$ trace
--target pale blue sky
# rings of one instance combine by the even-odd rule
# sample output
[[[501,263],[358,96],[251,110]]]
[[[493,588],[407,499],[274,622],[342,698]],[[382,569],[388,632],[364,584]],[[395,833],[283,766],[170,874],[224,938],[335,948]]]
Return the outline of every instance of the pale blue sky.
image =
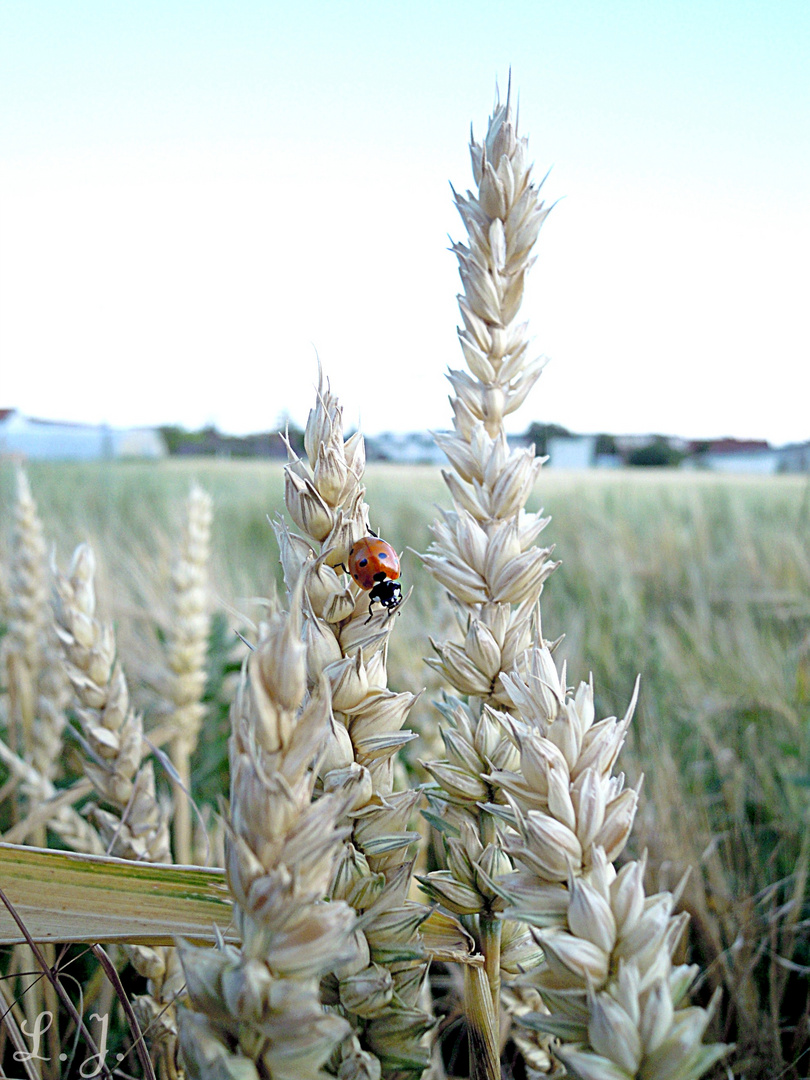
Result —
[[[513,427],[548,419],[582,431],[662,431],[699,437],[728,434],[786,441],[810,437],[810,269],[810,5],[803,3],[419,3],[139,2],[135,0],[1,0],[0,5],[0,404],[43,416],[124,424],[213,422],[230,432],[267,429],[285,407],[301,422],[311,402],[316,349],[352,422],[370,431],[448,426],[445,368],[462,363],[455,336],[457,276],[447,237],[462,238],[447,182],[463,189],[470,183],[467,143],[470,123],[483,134],[497,80],[504,90],[510,64],[524,133],[550,201],[560,200],[542,230],[524,309],[537,350],[551,361]]]

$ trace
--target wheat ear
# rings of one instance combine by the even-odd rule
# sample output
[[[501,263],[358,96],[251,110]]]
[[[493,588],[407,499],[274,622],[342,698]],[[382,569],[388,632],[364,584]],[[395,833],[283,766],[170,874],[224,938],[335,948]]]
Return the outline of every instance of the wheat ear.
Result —
[[[618,873],[613,866],[628,842],[636,810],[639,791],[625,787],[623,775],[613,773],[636,704],[636,693],[623,718],[596,720],[592,684],[581,682],[574,692],[567,688],[565,667],[558,671],[548,647],[533,647],[515,672],[500,679],[513,712],[491,711],[520,754],[519,766],[508,770],[493,770],[487,779],[505,796],[507,804],[490,807],[505,824],[504,847],[517,869],[496,881],[497,892],[507,901],[506,914],[529,925],[544,957],[542,965],[523,980],[541,995],[551,1015],[539,1011],[520,1018],[530,1028],[556,1036],[564,1043],[554,1051],[572,1076],[585,1080],[615,1080],[619,1077],[696,1080],[728,1050],[724,1045],[701,1045],[712,1011],[681,1005],[698,969],[674,966],[672,957],[686,924],[687,915],[672,916],[674,897],[666,892],[647,897],[643,885],[644,862],[626,863]]]
[[[93,805],[89,811],[109,853],[125,859],[167,863],[172,861],[167,813],[157,800],[152,762],[143,760],[146,754],[142,718],[130,706],[128,684],[116,652],[114,630],[97,619],[94,578],[95,560],[91,546],[83,544],[76,548],[68,575],[56,572],[54,609],[57,633],[64,649],[66,669],[75,693],[84,749],[83,768],[99,799],[111,809]],[[150,1050],[159,1066],[161,1080],[173,1080],[177,1077],[175,1000],[182,987],[182,972],[174,949],[131,946],[125,950],[137,971],[148,979],[147,993],[133,1002],[140,1020],[148,1031]]]
[[[30,808],[24,819],[3,834],[4,843],[24,843],[31,833],[46,826],[54,832],[61,840],[75,851],[93,854],[104,854],[105,848],[97,831],[73,807],[71,803],[85,797],[91,785],[86,781],[74,786],[68,794],[56,788],[53,783],[32,765],[14,753],[0,739],[0,760],[19,781]]]
[[[16,822],[4,839],[31,837],[34,844],[43,847],[47,844],[46,828],[48,824],[71,845],[78,842],[98,851],[99,842],[93,831],[69,805],[61,804],[59,811],[43,804],[57,793],[53,784],[62,762],[62,733],[69,690],[61,664],[54,660],[59,647],[52,629],[49,602],[49,573],[43,527],[24,471],[17,469],[7,611],[8,632],[3,643],[9,701],[8,746],[1,746],[3,757],[18,785],[23,805],[19,805],[16,792],[10,808]],[[50,984],[36,981],[24,990],[23,1007],[31,1023],[44,1008],[55,1015],[57,999]],[[17,946],[12,963],[19,963],[23,972],[37,966],[28,946]],[[48,1036],[51,1052],[58,1043],[58,1024],[52,1025]],[[45,946],[45,954],[53,961],[53,946]]]
[[[346,1020],[324,1010],[319,997],[320,975],[354,955],[354,913],[345,903],[324,901],[346,831],[336,823],[346,808],[343,795],[325,795],[313,803],[317,764],[330,728],[329,686],[325,678],[307,692],[307,649],[301,637],[300,589],[289,615],[271,604],[255,650],[250,655],[232,708],[230,825],[227,841],[226,866],[241,947],[223,945],[214,950],[180,945],[191,1008],[180,1010],[180,1044],[188,1076],[202,1080],[230,1077],[246,1080],[322,1080],[322,1068],[350,1031]]]
[[[212,499],[195,483],[189,494],[182,537],[171,575],[171,597],[172,615],[167,637],[168,662],[170,671],[168,693],[172,706],[172,722],[175,732],[171,744],[171,757],[179,779],[175,789],[174,848],[178,861],[185,864],[192,863],[192,828],[189,801],[191,797],[191,757],[196,747],[205,710],[202,700],[206,677],[206,656],[210,626],[208,591],[208,570],[212,513]]]
[[[85,745],[84,769],[100,798],[114,809],[114,813],[96,806],[91,815],[114,856],[130,859],[171,863],[167,815],[157,802],[151,761],[142,764],[146,749],[141,718],[130,706],[127,682],[116,651],[113,627],[101,623],[95,615],[94,556],[91,547],[84,543],[76,549],[68,575],[56,574],[55,612],[57,631],[64,650],[68,675],[74,689]]]
[[[97,851],[100,843],[93,830],[69,805],[61,804],[58,810],[43,804],[57,793],[53,784],[62,763],[62,731],[66,722],[65,711],[69,697],[69,687],[58,657],[58,644],[52,629],[49,602],[49,573],[43,529],[25,472],[17,470],[7,612],[8,632],[3,643],[9,702],[8,746],[0,747],[16,781],[25,806],[12,802],[12,814],[19,820],[4,838],[29,836],[37,846],[45,847],[47,824],[68,843]],[[55,1012],[57,1000],[52,986],[35,981],[24,993],[24,1007],[30,1023],[43,1008]],[[28,946],[15,947],[15,959],[25,971],[36,965]],[[51,1050],[59,1043],[56,1023],[48,1031]],[[52,946],[45,946],[46,955],[53,960]]]
[[[307,680],[313,688],[324,677],[331,688],[333,715],[327,749],[319,770],[322,789],[347,797],[347,822],[352,830],[330,890],[333,898],[347,901],[363,918],[355,935],[356,955],[324,981],[325,998],[350,1019],[354,1035],[342,1048],[341,1077],[384,1076],[390,1080],[421,1075],[430,1060],[425,1038],[434,1021],[420,1005],[420,992],[427,975],[418,930],[429,909],[408,899],[417,834],[407,827],[421,796],[417,791],[393,791],[395,754],[415,736],[402,727],[415,698],[411,693],[395,693],[387,687],[387,642],[397,620],[386,611],[369,612],[369,596],[344,574],[352,544],[371,532],[362,483],[365,461],[364,441],[360,432],[344,441],[341,406],[321,376],[315,405],[309,415],[304,436],[306,461],[291,452],[286,471],[287,509],[303,535],[292,534],[283,523],[276,526],[288,591],[302,580],[303,633],[307,646]]]
[[[443,472],[454,503],[432,527],[434,539],[423,561],[437,582],[448,591],[455,607],[464,640],[432,644],[437,655],[429,661],[467,702],[451,696],[441,708],[447,723],[442,731],[447,757],[424,765],[437,783],[430,800],[445,842],[448,869],[428,874],[423,883],[430,894],[453,912],[477,919],[480,946],[484,954],[497,1026],[502,968],[509,969],[522,952],[524,962],[538,953],[515,927],[505,928],[497,914],[502,902],[489,882],[508,867],[492,812],[481,807],[496,797],[486,775],[493,762],[506,768],[515,751],[488,713],[490,705],[506,706],[500,680],[529,644],[536,605],[545,581],[555,566],[549,549],[534,545],[548,519],[524,509],[541,464],[533,448],[509,449],[503,418],[520,406],[541,372],[543,361],[530,359],[525,325],[517,321],[532,250],[548,211],[531,176],[526,139],[518,136],[510,102],[496,102],[483,143],[470,142],[476,191],[454,197],[469,237],[467,243],[454,243],[462,282],[460,343],[470,372],[451,370],[453,432],[435,436],[453,468]],[[497,1058],[480,1065],[485,1075],[499,1074]],[[482,1038],[483,1046],[496,1046],[494,1039]],[[478,1017],[467,1017],[474,1030]]]
[[[472,374],[451,372],[455,434],[439,438],[456,472],[445,475],[456,506],[435,529],[436,542],[424,561],[455,599],[463,621],[465,644],[438,646],[436,666],[471,702],[445,710],[452,725],[445,737],[449,760],[429,766],[437,782],[447,828],[448,872],[428,875],[427,886],[453,910],[478,911],[483,951],[498,949],[492,926],[499,909],[529,925],[545,959],[533,984],[562,1016],[550,1021],[534,1013],[533,1027],[576,1041],[557,1055],[577,1077],[701,1075],[725,1048],[699,1046],[710,1014],[701,1010],[673,1011],[685,991],[682,971],[671,979],[671,955],[684,919],[670,919],[672,897],[645,898],[638,872],[634,911],[610,914],[607,893],[616,874],[612,864],[628,841],[638,794],[611,775],[636,699],[621,723],[612,718],[594,724],[593,688],[584,683],[571,698],[543,642],[523,653],[532,607],[552,566],[545,551],[529,548],[544,522],[521,512],[538,462],[507,453],[501,418],[520,404],[539,373],[539,364],[525,365],[526,343],[515,323],[531,248],[545,213],[529,180],[524,140],[517,138],[508,102],[496,107],[483,145],[472,144],[472,160],[479,193],[456,198],[471,241],[456,246],[463,286],[461,344]],[[517,934],[514,958],[525,971],[542,955]],[[579,1025],[575,1030],[564,1007],[575,984]],[[517,766],[498,739],[505,734],[520,755]],[[487,955],[494,1000],[498,1001],[496,964]],[[464,816],[479,811],[480,835]],[[516,873],[504,873],[504,855],[518,866]],[[620,957],[621,984],[610,980]],[[650,978],[657,988],[648,1003]]]
[[[17,746],[19,753],[3,745],[0,749],[8,766],[20,782],[20,789],[27,802],[27,812],[13,831],[19,843],[25,834],[36,833],[36,842],[45,846],[44,826],[49,823],[65,842],[79,850],[100,851],[100,843],[95,831],[67,805],[61,804],[52,823],[42,811],[43,804],[58,795],[53,784],[62,760],[62,738],[70,689],[61,660],[61,651],[53,629],[49,597],[50,572],[47,563],[43,529],[25,472],[18,470],[11,553],[8,581],[10,591],[6,609],[8,631],[4,644],[11,709],[9,738],[12,746]]]
[[[26,474],[19,468],[16,475],[16,495],[9,579],[8,621],[8,638],[32,672],[39,671],[42,638],[48,621],[48,592],[46,548],[42,526]]]
[[[8,633],[4,644],[13,709],[11,718],[10,743],[48,782],[55,780],[62,759],[61,748],[70,688],[59,659],[60,651],[53,629],[49,602],[50,578],[43,528],[25,472],[18,470],[9,578]],[[35,798],[39,793],[30,792],[30,797]]]

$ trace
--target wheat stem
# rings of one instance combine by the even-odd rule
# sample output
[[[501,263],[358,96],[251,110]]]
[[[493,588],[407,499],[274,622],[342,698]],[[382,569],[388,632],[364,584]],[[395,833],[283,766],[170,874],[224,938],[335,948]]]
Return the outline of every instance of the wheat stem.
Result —
[[[492,997],[497,1022],[499,1005],[501,997],[501,940],[502,920],[495,916],[482,912],[479,917],[481,945],[485,961],[485,970]],[[485,809],[480,809],[479,814],[481,841],[485,849],[491,845],[496,845],[498,841],[495,819]]]

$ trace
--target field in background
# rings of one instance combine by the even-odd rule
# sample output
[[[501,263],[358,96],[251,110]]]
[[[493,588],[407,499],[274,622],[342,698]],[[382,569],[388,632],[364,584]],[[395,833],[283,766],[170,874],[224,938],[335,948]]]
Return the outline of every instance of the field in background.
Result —
[[[808,793],[810,789],[810,488],[806,477],[736,478],[646,470],[579,474],[544,471],[528,509],[543,506],[553,519],[543,535],[562,562],[542,594],[543,634],[551,640],[565,634],[558,651],[569,660],[569,684],[593,674],[600,714],[623,713],[639,673],[642,693],[622,765],[633,781],[646,774],[632,855],[647,847],[652,885],[673,886],[687,866],[695,867],[683,899],[693,915],[691,945],[695,959],[706,966],[705,999],[715,984],[724,987],[719,1036],[779,1059],[807,1045],[808,909],[806,899]],[[99,604],[114,620],[131,689],[150,720],[150,675],[157,652],[168,557],[192,479],[214,498],[212,583],[225,615],[229,644],[239,643],[234,631],[261,616],[260,598],[279,584],[277,549],[269,520],[283,508],[283,477],[279,462],[168,461],[156,464],[112,463],[58,465],[33,463],[26,469],[47,537],[63,567],[79,540],[90,539],[100,558]],[[441,640],[453,614],[408,548],[425,551],[437,505],[449,506],[438,469],[379,465],[369,468],[365,478],[373,527],[404,553],[403,588],[413,590],[391,642],[390,685],[396,689],[427,689],[412,714],[412,725],[434,740],[438,683],[421,658],[431,653],[427,633]],[[1,467],[2,553],[8,544],[14,495],[14,470]],[[423,746],[413,756],[431,756]]]

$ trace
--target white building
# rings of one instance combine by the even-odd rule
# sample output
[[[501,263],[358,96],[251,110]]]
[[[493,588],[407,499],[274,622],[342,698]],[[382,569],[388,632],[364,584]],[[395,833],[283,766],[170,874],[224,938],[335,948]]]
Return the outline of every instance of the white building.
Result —
[[[727,438],[709,441],[692,459],[692,467],[726,473],[738,473],[767,475],[776,473],[780,467],[780,452],[762,440],[740,440]]]
[[[779,449],[779,470],[786,472],[810,472],[810,440],[809,442],[788,444]]]
[[[554,436],[548,439],[547,448],[550,467],[565,469],[588,469],[595,464],[596,435],[577,435],[579,436],[563,437]]]
[[[366,440],[370,458],[373,456],[379,460],[408,464],[446,464],[446,458],[443,452],[436,444],[431,433],[418,431],[419,432],[397,433],[387,432]]]
[[[159,432],[152,428],[116,429],[106,425],[89,425],[37,419],[25,416],[15,409],[0,410],[0,457],[12,456],[30,460],[95,460],[127,457],[156,458],[164,456],[166,452],[165,445]]]
[[[778,471],[779,455],[776,450],[770,448],[766,450],[734,451],[723,453],[714,453],[710,452],[704,456],[705,467],[714,471],[728,473],[763,474],[773,474]]]

